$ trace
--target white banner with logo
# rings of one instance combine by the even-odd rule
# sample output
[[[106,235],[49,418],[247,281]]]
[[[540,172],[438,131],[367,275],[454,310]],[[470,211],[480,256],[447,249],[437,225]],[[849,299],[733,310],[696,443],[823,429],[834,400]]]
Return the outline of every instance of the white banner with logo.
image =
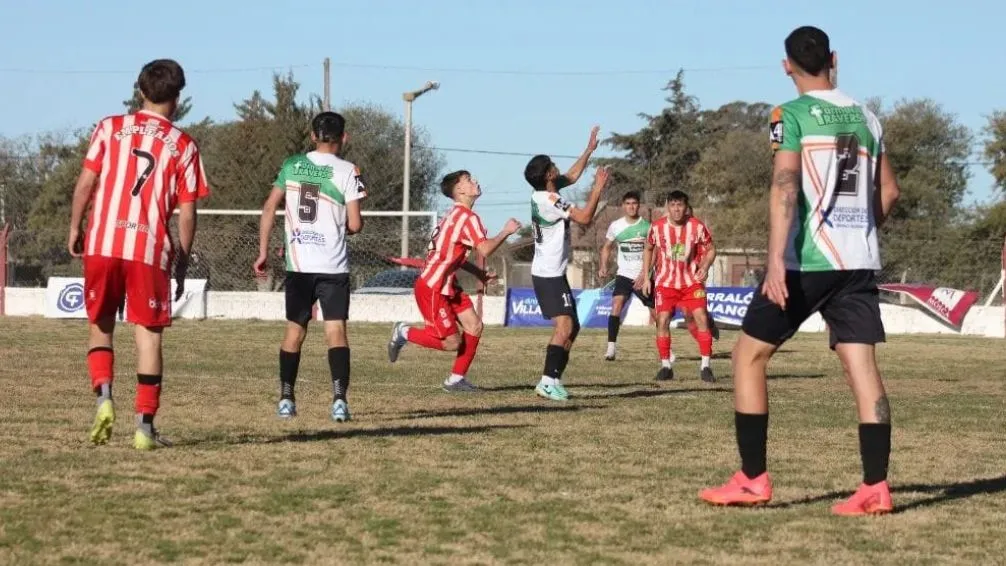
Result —
[[[56,277],[49,277],[47,284],[45,302],[45,318],[87,318],[84,293],[84,278]],[[203,279],[185,280],[185,291],[179,299],[172,302],[172,318],[201,319],[206,318],[206,292],[207,280]],[[173,299],[177,286],[176,281],[172,279],[171,294]],[[125,313],[120,313],[120,319],[124,318]]]

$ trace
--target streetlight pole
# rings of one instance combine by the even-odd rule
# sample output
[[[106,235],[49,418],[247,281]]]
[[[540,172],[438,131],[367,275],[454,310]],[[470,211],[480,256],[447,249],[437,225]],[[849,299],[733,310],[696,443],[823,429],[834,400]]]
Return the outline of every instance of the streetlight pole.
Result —
[[[409,254],[409,221],[411,166],[412,124],[412,103],[421,95],[431,90],[439,89],[439,82],[429,81],[419,90],[403,93],[403,99],[405,103],[405,136],[403,170],[404,175],[402,205],[401,257],[406,258]]]

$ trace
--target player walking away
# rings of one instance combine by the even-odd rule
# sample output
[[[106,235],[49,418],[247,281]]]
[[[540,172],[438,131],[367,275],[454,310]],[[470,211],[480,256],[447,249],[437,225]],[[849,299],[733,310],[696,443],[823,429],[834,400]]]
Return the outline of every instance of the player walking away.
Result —
[[[471,300],[456,281],[456,271],[463,268],[485,282],[495,277],[492,273],[484,271],[465,259],[470,250],[474,250],[486,257],[494,253],[505,240],[520,229],[520,223],[514,219],[508,220],[502,231],[489,240],[481,220],[472,207],[481,194],[480,185],[467,170],[459,170],[446,175],[440,184],[443,194],[454,201],[454,205],[433,232],[423,268],[414,285],[415,298],[425,325],[421,327],[411,327],[401,321],[395,324],[388,346],[389,361],[395,363],[402,349],[408,342],[432,349],[458,352],[450,375],[442,385],[447,392],[466,392],[478,389],[466,377],[474,359],[483,329],[481,317],[475,311]],[[457,324],[462,326],[462,336],[458,335]]]
[[[580,329],[576,306],[566,274],[570,251],[570,221],[586,226],[592,222],[609,175],[607,168],[598,169],[586,206],[582,208],[575,207],[559,195],[559,190],[576,182],[582,174],[591,155],[597,146],[598,127],[594,127],[591,132],[587,148],[565,175],[561,175],[549,156],[539,155],[532,158],[525,169],[525,178],[534,190],[531,200],[533,237],[535,244],[532,265],[532,283],[543,318],[553,321],[553,334],[546,351],[543,375],[535,390],[537,395],[553,401],[565,401],[570,397],[560,380],[569,360],[569,353]]]
[[[265,276],[269,250],[268,246],[277,208],[285,198],[285,253],[286,263],[285,296],[287,325],[279,356],[280,398],[276,414],[283,419],[296,416],[295,387],[302,348],[315,301],[321,305],[333,391],[333,400],[330,416],[337,423],[351,420],[347,399],[350,376],[350,350],[347,337],[347,325],[350,297],[349,269],[346,236],[360,231],[364,227],[359,202],[367,195],[358,167],[340,157],[346,141],[345,118],[336,112],[322,112],[311,121],[311,138],[316,147],[314,151],[289,157],[283,164],[264,205],[260,225],[260,253],[253,266],[257,276]]]
[[[112,393],[114,359],[113,340],[116,313],[124,303],[128,322],[134,323],[137,352],[137,386],[135,404],[138,427],[134,435],[134,448],[148,450],[170,445],[152,425],[159,407],[162,379],[162,333],[171,323],[171,265],[175,261],[176,299],[184,293],[184,283],[196,229],[196,201],[210,194],[196,141],[170,122],[186,82],[182,67],[174,60],[158,59],[145,65],[137,79],[144,106],[135,113],[104,118],[96,126],[74,190],[68,244],[72,257],[83,257],[85,298],[89,324],[89,349],[87,360],[92,387],[99,400],[90,438],[95,445],[108,443],[115,418]],[[175,249],[169,231],[169,223],[176,205],[180,208],[178,231],[179,248]],[[91,209],[86,237],[82,227],[83,216],[90,203]]]
[[[766,367],[777,348],[790,338],[811,314],[819,311],[829,327],[830,347],[837,353],[857,403],[863,483],[851,498],[831,508],[838,515],[860,515],[889,512],[894,508],[887,481],[891,431],[890,407],[875,359],[875,344],[885,341],[874,272],[881,269],[878,230],[899,197],[898,185],[884,150],[882,128],[875,114],[836,88],[828,76],[837,64],[826,33],[814,27],[800,27],[787,36],[784,67],[801,96],[774,109],[771,120],[771,140],[775,151],[770,202],[770,234],[765,278],[744,319],[742,333],[733,351],[736,435],[743,468],[723,486],[701,491],[701,499],[719,505],[764,503],[772,498],[772,483],[765,469],[768,414]]]
[[[657,381],[673,380],[673,364],[675,360],[671,346],[670,319],[678,306],[694,321],[692,336],[698,342],[701,357],[699,378],[712,384],[715,378],[710,366],[712,341],[706,304],[705,280],[716,253],[710,232],[700,220],[687,214],[689,208],[688,197],[684,192],[675,190],[666,196],[666,215],[652,224],[644,250],[642,270],[635,283],[645,295],[653,294],[657,316],[657,347],[662,365],[656,376]],[[654,263],[654,249],[657,257],[656,275],[653,282],[643,276]]]
[[[653,298],[634,288],[634,283],[642,268],[643,251],[651,222],[639,216],[640,194],[636,191],[629,191],[622,196],[622,205],[625,215],[610,224],[606,234],[606,241],[600,251],[600,266],[598,274],[601,279],[606,279],[612,250],[617,244],[617,272],[613,291],[611,312],[608,318],[608,342],[605,360],[612,361],[616,358],[616,344],[623,310],[630,296],[634,294],[650,311],[652,320],[654,316],[654,307]]]

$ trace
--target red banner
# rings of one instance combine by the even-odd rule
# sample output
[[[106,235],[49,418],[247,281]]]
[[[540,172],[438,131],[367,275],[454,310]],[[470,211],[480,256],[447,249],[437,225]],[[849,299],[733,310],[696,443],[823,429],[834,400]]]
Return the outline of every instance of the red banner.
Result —
[[[972,305],[978,301],[979,297],[977,292],[940,287],[936,288],[928,286],[908,284],[882,284],[878,287],[884,291],[900,293],[909,296],[946,323],[959,328],[962,324],[966,314]]]

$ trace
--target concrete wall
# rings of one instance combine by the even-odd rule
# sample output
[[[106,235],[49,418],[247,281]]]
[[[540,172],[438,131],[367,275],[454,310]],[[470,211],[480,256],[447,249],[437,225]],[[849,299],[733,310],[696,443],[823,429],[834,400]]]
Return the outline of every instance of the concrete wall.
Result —
[[[880,309],[888,334],[957,334],[1006,338],[1006,325],[1004,321],[1004,306],[988,307],[975,306],[970,309],[959,332],[947,326],[920,309],[906,306],[883,304]],[[208,291],[206,312],[208,319],[245,319],[284,320],[284,293],[234,292]],[[351,320],[388,323],[398,321],[421,322],[421,318],[412,295],[397,296],[353,294],[350,312]],[[42,316],[45,310],[45,288],[6,288],[6,314],[10,316]],[[497,296],[485,296],[483,300],[484,322],[489,325],[502,325],[505,317],[505,298]],[[628,326],[642,326],[648,324],[649,312],[637,301],[632,301],[624,323]],[[800,328],[801,332],[822,332],[826,329],[820,316],[815,315]]]

